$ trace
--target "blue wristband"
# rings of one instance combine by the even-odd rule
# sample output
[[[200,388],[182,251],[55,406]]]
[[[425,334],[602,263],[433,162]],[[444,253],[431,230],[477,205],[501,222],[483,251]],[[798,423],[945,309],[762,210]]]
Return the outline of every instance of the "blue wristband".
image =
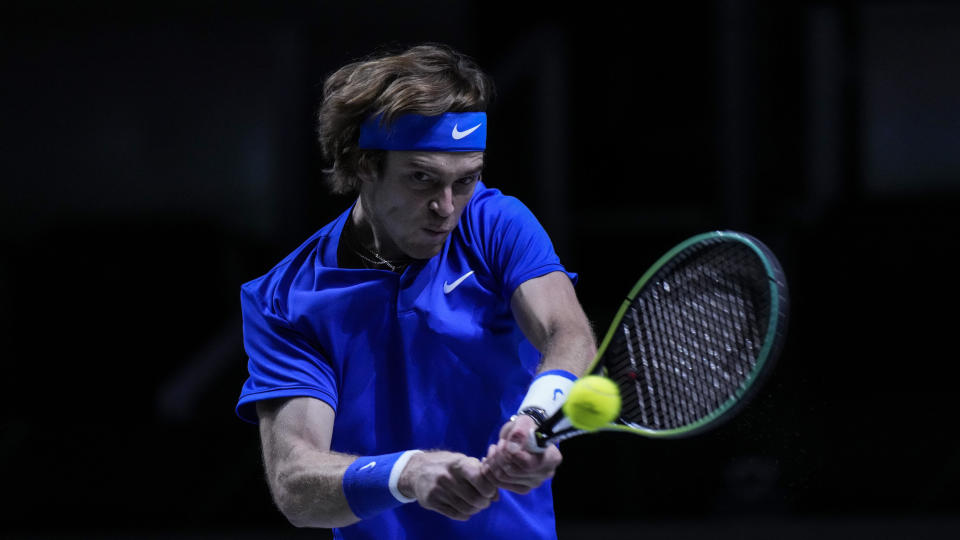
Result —
[[[362,520],[414,500],[404,497],[397,488],[397,483],[400,473],[411,456],[418,451],[405,451],[384,455],[359,457],[346,470],[343,477],[342,485],[347,502],[352,512]]]

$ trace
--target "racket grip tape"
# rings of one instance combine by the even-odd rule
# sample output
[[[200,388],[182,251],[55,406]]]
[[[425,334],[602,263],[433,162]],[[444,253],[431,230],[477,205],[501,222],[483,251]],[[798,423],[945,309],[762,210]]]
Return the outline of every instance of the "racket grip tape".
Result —
[[[550,439],[554,435],[556,428],[560,428],[570,425],[561,407],[553,415],[548,418],[536,429],[530,432],[527,443],[527,450],[532,453],[541,453],[545,452]]]
[[[527,452],[540,454],[546,451],[545,437],[542,441],[538,436],[539,430],[531,431],[527,440],[526,448]],[[542,442],[543,446],[540,446]]]

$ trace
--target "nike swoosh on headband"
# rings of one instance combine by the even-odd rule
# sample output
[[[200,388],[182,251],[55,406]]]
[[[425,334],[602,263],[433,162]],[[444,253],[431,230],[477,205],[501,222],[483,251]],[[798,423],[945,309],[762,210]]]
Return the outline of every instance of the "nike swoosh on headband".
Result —
[[[456,123],[454,126],[451,135],[453,139],[459,140],[469,135],[477,129],[483,124],[481,122],[475,126],[464,131],[459,131]]]

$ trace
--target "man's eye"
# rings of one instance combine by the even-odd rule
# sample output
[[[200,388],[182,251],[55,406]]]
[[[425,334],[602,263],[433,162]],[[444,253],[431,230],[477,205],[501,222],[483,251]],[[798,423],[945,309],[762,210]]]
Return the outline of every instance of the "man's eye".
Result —
[[[474,175],[472,176],[464,177],[456,181],[459,183],[464,185],[468,185],[478,180],[479,179],[479,175]]]
[[[422,172],[415,172],[411,174],[411,178],[414,182],[423,184],[427,184],[432,182],[432,178],[426,173]]]

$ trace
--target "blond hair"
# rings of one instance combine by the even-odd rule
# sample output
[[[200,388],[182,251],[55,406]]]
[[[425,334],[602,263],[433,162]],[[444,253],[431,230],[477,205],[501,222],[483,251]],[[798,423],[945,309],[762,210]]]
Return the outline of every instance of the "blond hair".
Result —
[[[423,44],[395,54],[378,54],[342,67],[327,78],[324,85],[322,102],[318,117],[318,136],[323,156],[330,165],[325,171],[330,189],[335,193],[349,193],[359,189],[358,173],[362,170],[380,171],[386,151],[359,149],[357,145],[361,126],[371,116],[382,115],[386,126],[401,114],[439,115],[448,112],[484,112],[494,94],[492,80],[468,57],[447,46],[439,44]]]

